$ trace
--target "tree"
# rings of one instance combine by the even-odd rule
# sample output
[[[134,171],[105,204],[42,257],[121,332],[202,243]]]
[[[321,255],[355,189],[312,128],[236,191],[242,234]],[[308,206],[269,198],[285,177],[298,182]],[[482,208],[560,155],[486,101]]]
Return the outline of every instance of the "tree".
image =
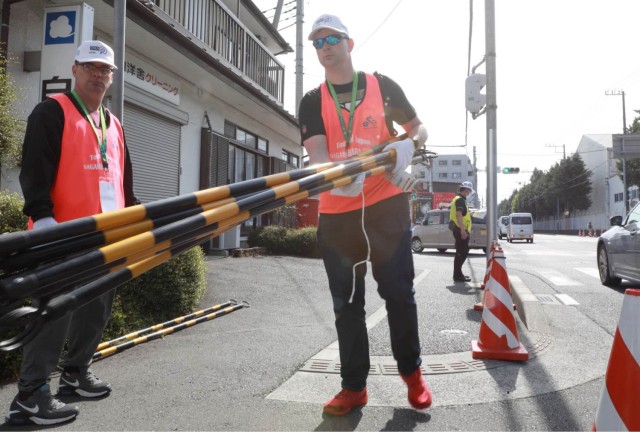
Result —
[[[502,209],[510,204],[510,212],[531,212],[536,217],[556,216],[559,211],[571,211],[588,209],[591,205],[590,195],[592,188],[590,178],[592,174],[586,167],[580,155],[576,154],[564,159],[553,166],[546,173],[535,168],[528,184],[513,193],[507,203],[501,203]]]
[[[19,90],[15,85],[11,78],[7,73],[7,60],[0,55],[0,164],[8,164],[18,166],[21,160],[22,140],[24,136],[25,124],[18,116],[14,108],[16,100],[21,96]]]
[[[628,186],[635,185],[640,185],[640,159],[636,158],[626,159],[625,165],[626,171],[626,180]],[[640,115],[633,120],[632,124],[628,126],[627,133],[640,133]],[[624,181],[623,174],[623,167],[622,160],[618,160],[616,164],[619,174],[620,179]],[[638,114],[640,114],[640,110],[633,110]]]

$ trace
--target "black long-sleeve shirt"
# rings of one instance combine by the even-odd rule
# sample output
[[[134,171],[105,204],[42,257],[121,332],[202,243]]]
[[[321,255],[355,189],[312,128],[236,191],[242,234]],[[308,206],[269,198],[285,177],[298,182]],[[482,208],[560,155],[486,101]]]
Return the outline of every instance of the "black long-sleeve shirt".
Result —
[[[53,202],[50,193],[51,188],[55,180],[61,153],[61,144],[65,119],[63,110],[59,103],[51,98],[38,103],[29,116],[23,146],[21,171],[19,177],[20,182],[25,201],[23,213],[35,221],[45,217],[55,217]],[[123,174],[125,206],[130,206],[140,203],[133,193],[132,165],[125,140],[125,164]],[[105,110],[105,120],[108,128],[111,120],[111,113]],[[81,109],[70,93],[66,93],[81,114]]]

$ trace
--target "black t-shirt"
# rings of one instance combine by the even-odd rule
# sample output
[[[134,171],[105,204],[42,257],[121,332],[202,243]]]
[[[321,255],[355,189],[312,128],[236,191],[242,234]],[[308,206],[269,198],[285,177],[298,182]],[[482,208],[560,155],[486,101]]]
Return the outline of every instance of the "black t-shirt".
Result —
[[[387,126],[392,136],[396,135],[393,124],[394,122],[400,125],[405,124],[416,117],[416,111],[409,102],[400,86],[390,78],[376,72],[374,75],[378,81],[384,105],[384,110]],[[325,127],[321,116],[321,95],[320,86],[307,92],[300,102],[299,115],[299,121],[302,141],[317,135],[326,135]],[[344,108],[346,103],[350,103],[352,90],[352,82],[345,84],[333,85],[339,101]],[[366,78],[364,72],[358,72],[358,90],[356,98],[356,110],[359,103],[363,98],[366,92]]]

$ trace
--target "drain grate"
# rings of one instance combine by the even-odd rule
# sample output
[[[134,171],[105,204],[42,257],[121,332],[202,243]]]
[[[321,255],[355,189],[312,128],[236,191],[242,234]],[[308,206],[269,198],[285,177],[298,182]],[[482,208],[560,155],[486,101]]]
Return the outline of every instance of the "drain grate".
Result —
[[[421,366],[422,374],[427,375],[472,372],[504,366],[504,362],[489,360],[484,361],[480,360],[473,361],[461,361],[446,363],[423,363]],[[314,359],[309,359],[299,370],[304,372],[333,373],[339,374],[340,370],[340,362]],[[371,364],[370,375],[399,375],[396,363],[391,357],[388,362],[384,361]]]
[[[423,375],[428,375],[460,373],[481,371],[505,366],[513,363],[512,362],[497,360],[458,360],[460,361],[442,362],[435,362],[431,363],[423,362],[421,368]],[[315,359],[311,358],[298,370],[304,372],[308,372],[340,374],[340,362],[337,360]],[[370,375],[399,375],[396,363],[391,356],[390,358],[377,362],[372,362],[370,369]],[[533,359],[543,350],[550,346],[551,342],[551,337],[546,334],[537,334],[536,342],[525,345],[529,355],[529,360]]]
[[[535,296],[539,301],[540,303],[548,305],[563,305],[556,297],[550,294],[535,294]]]

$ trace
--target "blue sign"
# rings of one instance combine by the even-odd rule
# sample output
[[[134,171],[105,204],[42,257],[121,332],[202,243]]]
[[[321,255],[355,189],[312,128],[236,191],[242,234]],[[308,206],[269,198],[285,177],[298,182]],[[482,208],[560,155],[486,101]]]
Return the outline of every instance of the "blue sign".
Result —
[[[70,44],[75,44],[76,20],[76,11],[64,11],[62,12],[48,12],[45,18],[45,30],[44,45]]]

